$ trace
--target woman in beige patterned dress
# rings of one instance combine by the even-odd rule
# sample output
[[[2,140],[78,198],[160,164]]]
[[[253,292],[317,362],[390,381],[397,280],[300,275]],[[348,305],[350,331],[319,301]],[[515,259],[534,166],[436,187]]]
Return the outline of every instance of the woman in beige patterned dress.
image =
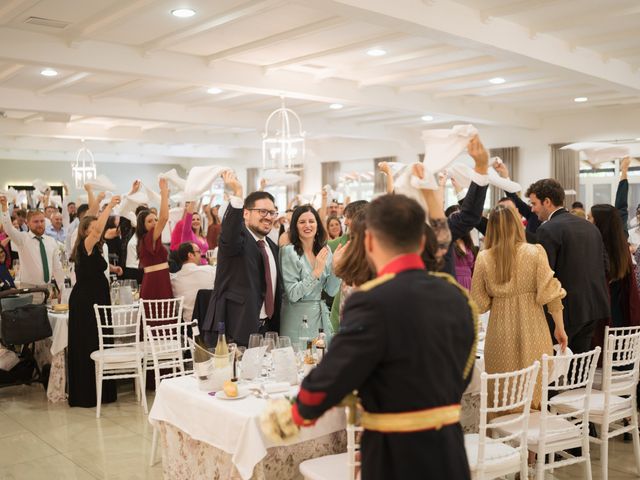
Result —
[[[546,304],[555,324],[554,336],[564,351],[568,340],[564,329],[561,300],[566,294],[550,267],[544,247],[526,243],[523,226],[514,209],[499,205],[490,212],[484,249],[478,256],[472,281],[471,295],[482,313],[491,310],[485,342],[485,369],[487,373],[501,373],[526,368],[545,354],[553,355],[553,343],[543,308]],[[539,408],[541,397],[541,383],[538,379],[531,408]]]

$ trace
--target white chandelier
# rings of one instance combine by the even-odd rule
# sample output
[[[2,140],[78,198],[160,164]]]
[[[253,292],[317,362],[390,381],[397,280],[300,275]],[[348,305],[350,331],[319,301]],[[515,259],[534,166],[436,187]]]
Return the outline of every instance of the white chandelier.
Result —
[[[290,109],[286,108],[283,96],[282,99],[281,107],[271,113],[267,119],[263,136],[262,146],[263,160],[263,168],[292,168],[295,160],[304,161],[305,155],[305,140],[306,132],[303,131],[300,119],[296,113]]]
[[[97,176],[97,172],[93,155],[91,151],[84,146],[84,140],[82,140],[82,146],[78,151],[76,155],[75,161],[72,165],[72,175],[74,179],[76,189],[82,189],[85,183],[96,178]]]

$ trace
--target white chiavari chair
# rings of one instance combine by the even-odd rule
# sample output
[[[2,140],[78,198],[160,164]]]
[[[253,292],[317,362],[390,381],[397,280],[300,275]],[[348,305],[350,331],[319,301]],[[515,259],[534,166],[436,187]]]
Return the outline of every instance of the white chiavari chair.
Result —
[[[140,299],[139,313],[141,318],[144,350],[144,365],[145,371],[154,371],[154,364],[150,345],[146,337],[146,326],[155,326],[167,324],[175,324],[183,322],[183,301],[184,297],[176,297],[178,298],[152,300]],[[179,345],[174,345],[178,349]]]

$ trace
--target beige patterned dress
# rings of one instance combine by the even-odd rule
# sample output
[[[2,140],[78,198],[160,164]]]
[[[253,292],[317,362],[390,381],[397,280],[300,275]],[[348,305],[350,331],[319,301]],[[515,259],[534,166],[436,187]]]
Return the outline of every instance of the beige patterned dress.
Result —
[[[494,263],[489,250],[480,252],[476,261],[472,282],[471,295],[482,313],[491,310],[484,347],[486,373],[500,373],[517,370],[528,367],[536,360],[540,360],[543,354],[553,355],[552,339],[542,306],[547,305],[550,312],[562,310],[562,300],[566,293],[550,268],[545,250],[542,246],[523,243],[518,246],[514,271],[510,281],[503,284],[497,284]],[[539,408],[541,393],[540,375],[538,379],[531,408]]]

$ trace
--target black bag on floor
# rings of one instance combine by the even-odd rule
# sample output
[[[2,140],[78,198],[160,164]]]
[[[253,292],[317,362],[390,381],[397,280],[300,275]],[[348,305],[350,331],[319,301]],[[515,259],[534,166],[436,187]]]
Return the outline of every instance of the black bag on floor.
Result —
[[[0,385],[11,385],[21,383],[30,383],[30,381],[34,379],[36,368],[35,361],[30,359],[26,359],[21,361],[9,371],[4,370],[0,370]]]
[[[0,315],[2,319],[1,328],[1,334],[3,342],[7,345],[19,345],[26,344],[47,338],[52,336],[52,331],[45,305],[38,305],[28,304],[9,310],[3,310]]]

